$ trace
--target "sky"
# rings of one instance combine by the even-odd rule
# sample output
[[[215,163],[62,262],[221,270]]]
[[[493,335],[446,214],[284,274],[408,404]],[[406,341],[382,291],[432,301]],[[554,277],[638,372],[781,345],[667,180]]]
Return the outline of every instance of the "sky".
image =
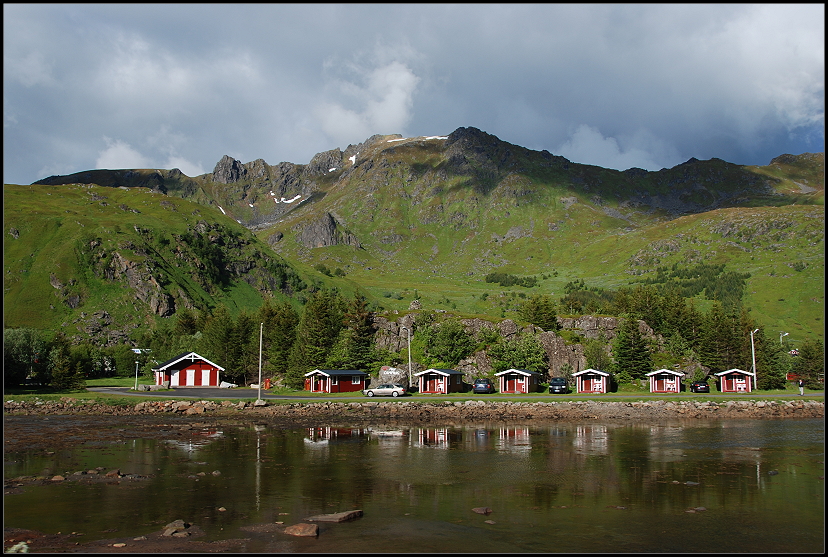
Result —
[[[513,144],[566,157],[574,162],[624,170],[633,167],[659,171],[691,159],[719,158],[736,164],[765,165],[777,155],[824,151],[824,92],[825,17],[823,4],[458,4],[57,4],[3,4],[3,183],[27,184],[48,176],[101,168],[178,168],[190,177],[212,171],[223,155],[247,161],[308,163],[316,153],[363,142],[372,135],[400,133],[405,137],[447,135],[459,127],[475,127]]]

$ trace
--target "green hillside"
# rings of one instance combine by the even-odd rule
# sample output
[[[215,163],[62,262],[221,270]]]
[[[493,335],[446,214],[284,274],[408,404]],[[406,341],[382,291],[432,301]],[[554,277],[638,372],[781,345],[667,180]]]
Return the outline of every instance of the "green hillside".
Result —
[[[824,337],[824,154],[782,155],[766,166],[746,167],[719,160],[694,160],[655,172],[633,169],[619,171],[577,164],[544,151],[527,150],[470,127],[443,137],[374,136],[363,143],[320,153],[308,164],[241,162],[225,156],[210,174],[189,178],[177,170],[97,170],[48,178],[30,186],[4,186],[4,294],[6,327],[68,328],[73,334],[87,334],[108,319],[119,336],[173,314],[177,308],[227,306],[234,312],[259,306],[263,296],[287,297],[299,306],[310,288],[333,285],[346,293],[359,291],[389,311],[405,312],[416,298],[428,309],[495,318],[517,317],[516,308],[527,295],[547,293],[560,300],[568,283],[582,280],[587,288],[614,290],[663,279],[667,269],[724,264],[723,272],[749,275],[741,302],[769,331],[789,331],[791,338]],[[535,286],[506,286],[486,280],[492,272],[533,278]],[[697,292],[700,307],[711,303],[711,292]]]

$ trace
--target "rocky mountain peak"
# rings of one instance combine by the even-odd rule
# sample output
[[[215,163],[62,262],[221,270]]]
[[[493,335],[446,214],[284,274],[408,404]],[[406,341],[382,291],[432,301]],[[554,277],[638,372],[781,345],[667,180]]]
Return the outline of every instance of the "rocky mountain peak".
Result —
[[[239,161],[225,154],[215,167],[212,176],[213,181],[226,184],[235,183],[244,177],[247,171],[243,164]]]

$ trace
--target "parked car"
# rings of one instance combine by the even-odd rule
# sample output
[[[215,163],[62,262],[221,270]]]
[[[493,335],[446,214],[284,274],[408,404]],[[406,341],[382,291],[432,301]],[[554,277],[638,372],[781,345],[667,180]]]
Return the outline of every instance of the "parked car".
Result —
[[[702,392],[706,393],[710,393],[710,388],[708,382],[701,380],[691,382],[691,383],[689,388],[691,392],[698,393]]]
[[[487,394],[494,393],[495,391],[494,385],[490,379],[486,378],[479,378],[474,381],[472,391],[477,394]]]
[[[569,393],[569,388],[566,379],[561,377],[555,377],[550,379],[549,386],[549,393]]]
[[[406,394],[406,390],[404,386],[399,384],[381,384],[376,387],[367,389],[362,392],[368,397],[379,396],[389,396],[398,397]]]

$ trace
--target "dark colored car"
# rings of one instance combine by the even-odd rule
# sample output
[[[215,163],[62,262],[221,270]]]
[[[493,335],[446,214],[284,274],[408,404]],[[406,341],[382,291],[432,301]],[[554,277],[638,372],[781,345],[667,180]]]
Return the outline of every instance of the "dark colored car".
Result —
[[[569,392],[568,384],[565,378],[559,377],[555,377],[550,379],[549,388],[549,393],[562,393],[564,394]]]
[[[694,381],[690,384],[689,388],[691,392],[698,393],[709,393],[710,389],[709,384],[705,381],[698,380],[700,381]]]
[[[487,378],[481,378],[474,381],[472,389],[473,393],[480,394],[487,394],[494,393],[495,389],[493,384],[491,380]]]

